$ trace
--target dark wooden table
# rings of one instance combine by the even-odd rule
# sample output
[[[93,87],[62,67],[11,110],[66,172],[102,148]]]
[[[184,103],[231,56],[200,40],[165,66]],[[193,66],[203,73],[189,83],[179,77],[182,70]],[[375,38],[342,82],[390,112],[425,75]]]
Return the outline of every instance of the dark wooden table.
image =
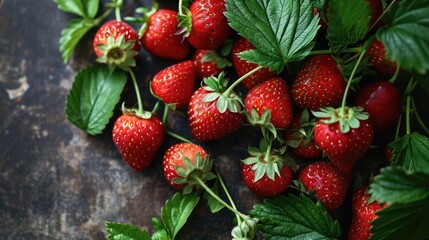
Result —
[[[102,135],[93,137],[84,133],[66,120],[64,110],[66,96],[79,69],[92,63],[95,57],[92,51],[91,41],[94,31],[90,32],[80,45],[77,52],[67,64],[62,63],[58,43],[61,31],[74,16],[58,10],[55,3],[50,0],[2,0],[3,4],[0,10],[0,233],[0,239],[105,239],[104,221],[111,221],[129,223],[145,228],[152,229],[151,218],[160,215],[160,209],[175,192],[166,182],[162,173],[162,157],[164,150],[178,141],[168,137],[152,167],[143,173],[132,170],[121,158],[111,139],[111,122]],[[223,175],[239,208],[243,211],[249,210],[259,199],[249,192],[241,179],[241,164],[239,160],[245,156],[249,141],[256,132],[244,128],[223,141],[215,141],[204,145],[216,159],[215,165]],[[188,223],[180,233],[179,239],[229,239],[233,216],[225,209],[213,216],[204,204],[200,204]],[[173,62],[153,58],[142,52],[136,71],[140,86],[145,96],[145,106],[152,108],[154,101],[148,91],[148,84],[154,74]],[[172,114],[168,126],[190,138],[186,118],[178,114]],[[123,16],[132,15],[135,4],[148,7],[149,1],[125,1]],[[135,98],[130,84],[123,95],[130,105]],[[161,7],[176,8],[175,1],[160,1]]]

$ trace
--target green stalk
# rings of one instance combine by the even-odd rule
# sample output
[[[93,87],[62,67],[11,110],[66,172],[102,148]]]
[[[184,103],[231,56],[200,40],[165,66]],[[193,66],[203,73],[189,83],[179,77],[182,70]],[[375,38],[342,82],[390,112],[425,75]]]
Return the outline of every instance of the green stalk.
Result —
[[[164,109],[162,121],[163,125],[166,126],[168,119],[170,109],[168,105],[166,104],[165,103]]]
[[[216,174],[218,178],[220,184],[233,208],[238,211],[232,198],[222,178],[219,172],[216,173]],[[240,225],[242,221],[240,215],[239,215],[235,213],[238,223],[238,225]]]
[[[123,0],[116,0],[115,13],[116,20],[120,22],[121,20],[122,22],[121,17],[121,12],[120,12],[123,2]]]
[[[399,135],[402,119],[402,113],[399,117],[397,124],[395,135],[394,141],[397,141],[399,139]]]
[[[390,79],[387,81],[393,84],[396,80],[400,70],[400,68],[399,64],[398,64],[394,74],[391,79]]]
[[[183,5],[183,1],[181,0],[179,0],[178,5],[178,13],[179,17],[181,15],[183,15],[183,9],[182,11]]]
[[[429,130],[427,126],[425,125],[418,112],[415,104],[414,98],[411,98],[411,105],[414,111],[415,116],[417,121],[421,127],[425,132],[425,133],[429,135]]]
[[[330,54],[334,53],[332,49],[326,49],[324,50],[319,50],[311,51],[309,54],[309,56],[315,55]],[[352,53],[361,52],[362,50],[362,48],[361,47],[358,47],[354,48],[349,48],[345,49],[338,53]]]
[[[406,99],[406,133],[408,136],[411,132],[410,123],[410,109],[411,97],[409,94]]]
[[[256,72],[263,68],[262,66],[258,66],[241,77],[234,82],[224,93],[224,95],[229,96],[229,95],[237,85],[241,83],[242,81]]]
[[[181,141],[188,143],[193,144],[193,142],[189,140],[188,139],[181,136],[169,130],[164,131],[167,132],[165,133]]]
[[[93,24],[96,25],[100,24],[101,20],[102,21],[106,18],[111,14],[113,10],[112,8],[108,8],[101,16],[93,20]]]
[[[367,32],[370,32],[377,24],[389,10],[396,2],[396,0],[393,0],[386,8],[383,12],[377,19],[369,28]]]
[[[138,108],[137,115],[138,115],[142,116],[144,111],[140,93],[137,81],[133,72],[130,68],[128,71],[131,76],[137,99],[138,104]]]
[[[194,175],[193,179],[197,181],[201,187],[202,187],[214,198],[220,203],[237,215],[238,215],[243,219],[247,219],[250,217],[248,216],[243,214],[237,210],[232,207],[223,200],[208,187],[198,176]]]

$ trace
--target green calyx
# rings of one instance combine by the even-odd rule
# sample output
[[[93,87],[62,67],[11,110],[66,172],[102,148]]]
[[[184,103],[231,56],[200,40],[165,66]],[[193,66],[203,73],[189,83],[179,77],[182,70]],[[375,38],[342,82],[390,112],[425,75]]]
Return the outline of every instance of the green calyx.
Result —
[[[326,124],[331,124],[339,122],[340,130],[343,133],[348,133],[352,129],[356,129],[360,127],[360,120],[367,120],[369,117],[368,113],[364,112],[362,107],[344,107],[344,109],[340,108],[334,109],[336,108],[329,107],[323,108],[319,111],[312,111],[313,115],[319,118],[323,118],[322,122]]]
[[[241,98],[238,94],[233,91],[226,91],[227,89],[228,79],[225,78],[225,72],[221,72],[218,77],[213,76],[204,79],[205,86],[201,87],[209,93],[201,100],[204,102],[211,102],[216,101],[216,107],[220,113],[224,113],[228,110],[233,113],[237,113],[241,111],[244,104]]]
[[[175,34],[179,35],[184,34],[183,36],[184,38],[188,37],[192,29],[192,14],[188,8],[180,6],[181,8],[181,10],[178,15],[178,27],[181,29]]]
[[[257,218],[248,218],[250,219],[246,219],[240,223],[240,224],[233,228],[232,232],[231,230],[231,235],[233,240],[249,240],[256,239],[257,227],[257,225],[259,221]]]
[[[223,68],[227,67],[232,66],[232,64],[227,58],[232,50],[233,42],[230,38],[229,40],[225,41],[225,42],[219,50],[212,50],[207,53],[201,60],[201,63],[207,62],[211,62],[215,64],[218,68]]]
[[[172,181],[177,184],[185,184],[183,191],[184,194],[188,194],[194,190],[192,189],[201,187],[199,181],[205,182],[216,178],[216,175],[212,171],[213,162],[208,155],[203,158],[201,157],[200,153],[196,153],[193,164],[188,157],[184,157],[184,166],[177,166],[176,171],[179,177],[173,179]]]
[[[108,65],[110,69],[114,69],[116,66],[125,71],[129,71],[130,67],[135,67],[136,65],[134,58],[139,53],[132,49],[135,43],[133,40],[129,41],[125,41],[125,35],[121,34],[115,39],[110,35],[107,40],[107,45],[101,44],[97,46],[99,50],[103,53],[97,60],[97,62],[103,63]]]
[[[154,2],[152,2],[152,8],[150,9],[142,7],[136,8],[135,13],[140,14],[143,16],[141,17],[125,17],[124,19],[129,22],[137,23],[138,24],[142,24],[142,26],[140,28],[138,34],[140,38],[146,31],[147,29],[147,23],[150,17],[154,14],[155,14],[158,9],[159,6],[158,3]]]
[[[258,126],[261,127],[263,134],[265,139],[270,139],[270,138],[266,136],[266,131],[270,132],[274,138],[277,138],[277,130],[270,120],[271,120],[271,111],[268,109],[263,112],[261,116],[260,117],[256,110],[253,106],[251,113],[245,112],[246,117],[250,125],[254,126]]]
[[[152,117],[153,113],[151,112],[145,111],[139,112],[138,109],[131,108],[127,108],[125,107],[125,103],[122,103],[121,110],[123,114],[131,115],[136,116],[143,119],[148,119]]]
[[[314,127],[316,124],[317,120],[314,118],[310,119],[309,111],[305,110],[301,113],[300,123],[300,127],[295,129],[289,129],[292,131],[292,135],[287,140],[286,144],[291,147],[296,148],[297,148],[302,142],[303,146],[307,146],[309,143],[313,138]]]

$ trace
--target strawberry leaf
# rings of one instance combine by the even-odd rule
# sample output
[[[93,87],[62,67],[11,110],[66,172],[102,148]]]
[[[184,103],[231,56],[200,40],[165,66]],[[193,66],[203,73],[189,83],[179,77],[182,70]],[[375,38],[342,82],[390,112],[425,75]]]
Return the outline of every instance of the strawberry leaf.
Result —
[[[129,224],[125,224],[112,222],[106,222],[105,224],[107,233],[108,233],[107,239],[112,240],[150,240],[151,238],[148,232],[137,227]]]
[[[348,45],[353,44],[362,39],[366,35],[370,21],[370,9],[368,1],[362,0],[333,0],[329,2],[329,11],[327,12],[328,28],[328,33],[327,37],[329,41],[329,44],[333,51],[339,51],[343,49]]]
[[[210,194],[206,191],[204,191],[204,197],[207,201],[207,203],[212,213],[216,213],[220,211],[220,210],[224,208],[224,205],[222,204]],[[220,195],[219,194],[218,180],[216,180],[214,184],[211,188],[211,189],[216,195]]]
[[[186,195],[179,192],[174,195],[172,199],[167,201],[165,205],[162,209],[161,217],[164,224],[169,234],[170,239],[174,240],[175,237],[179,231],[183,226],[186,222],[188,218],[199,201],[198,192],[191,193]]]
[[[375,200],[382,203],[386,202],[390,204],[395,203],[410,203],[429,198],[429,174],[420,172],[414,172],[412,173],[397,167],[388,167],[381,170],[381,173],[375,177],[374,182],[370,186],[369,192]]]
[[[377,33],[377,37],[384,45],[386,49],[386,53],[388,58],[393,61],[397,61],[402,68],[409,71],[415,70],[421,74],[424,74],[429,68],[429,47],[427,43],[429,40],[429,0],[421,0],[417,1],[411,0],[403,0],[394,5],[390,12],[389,10],[383,19],[388,27],[386,28],[381,28]]]
[[[239,54],[239,57],[249,62],[255,63],[264,67],[268,67],[272,71],[281,72],[287,62],[302,60],[309,54],[314,45],[313,39],[316,35],[318,28],[318,17],[313,15],[313,3],[309,0],[278,0],[274,1],[264,0],[228,0],[226,4],[227,11],[225,13],[229,21],[230,26],[254,45],[256,49],[243,52]]]
[[[315,203],[307,197],[302,194],[298,197],[289,193],[288,197],[282,196],[271,199],[265,199],[263,204],[255,205],[250,213],[260,220],[258,227],[265,235],[265,239],[338,239],[341,235],[341,229],[339,223],[332,218],[323,206],[319,203]]]
[[[396,166],[400,166],[409,171],[417,171],[422,172],[429,173],[429,139],[426,137],[416,132],[404,136],[389,145],[392,149],[393,154],[392,161],[392,165]]]
[[[64,64],[68,61],[72,54],[76,46],[81,39],[89,30],[95,26],[95,24],[88,22],[83,19],[73,19],[66,27],[66,28],[62,30],[61,35],[60,42],[60,50]]]
[[[78,127],[92,135],[95,135],[101,133],[112,116],[114,108],[118,102],[123,89],[126,83],[127,76],[124,72],[120,71],[109,72],[108,68],[104,65],[93,65],[95,66],[85,68],[79,71],[75,78],[74,82],[67,97],[65,112],[68,120]]]
[[[82,17],[86,17],[86,12],[85,14],[84,6],[81,0],[54,0],[54,1],[58,6],[58,8],[65,12],[72,13],[78,15]],[[89,2],[91,1],[89,0],[88,0]]]
[[[99,1],[101,0],[83,0],[86,16],[90,18],[94,18],[96,15],[98,11],[99,7]]]

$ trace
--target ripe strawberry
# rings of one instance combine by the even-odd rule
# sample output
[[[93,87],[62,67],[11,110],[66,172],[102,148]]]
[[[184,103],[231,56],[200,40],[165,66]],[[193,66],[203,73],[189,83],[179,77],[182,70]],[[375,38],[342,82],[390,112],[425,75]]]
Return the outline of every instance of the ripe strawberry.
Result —
[[[230,66],[231,63],[226,59],[221,56],[214,50],[196,50],[192,58],[193,63],[194,62],[196,73],[197,79],[201,79],[212,76],[217,76],[223,71],[225,67]]]
[[[376,71],[381,74],[389,75],[393,75],[395,72],[397,68],[397,63],[390,60],[386,58],[386,51],[384,45],[381,41],[377,40],[375,40],[370,46],[367,51],[365,55],[369,56],[368,62],[371,64],[375,71]]]
[[[329,55],[318,55],[310,58],[299,72],[292,86],[292,97],[297,106],[303,109],[318,110],[323,107],[329,106],[334,107],[340,105],[345,89],[346,85],[342,75],[334,59]]]
[[[350,177],[346,177],[343,172],[339,171],[332,163],[328,162],[315,162],[308,165],[301,170],[298,178],[302,183],[307,191],[315,192],[314,193],[315,198],[321,202],[325,207],[329,211],[333,211],[339,208],[343,202],[347,192],[349,183],[348,178]]]
[[[103,24],[96,33],[93,42],[93,48],[98,58],[97,62],[105,63],[112,67],[116,66],[127,71],[130,67],[135,67],[135,61],[138,57],[140,50],[140,45],[138,41],[138,34],[132,27],[125,23],[116,20],[112,20]]]
[[[192,95],[194,91],[195,81],[196,78],[195,69],[193,62],[189,60],[183,62],[172,65],[162,70],[155,75],[151,83],[151,87],[153,92],[157,97],[161,99],[167,104],[176,104],[175,108],[182,108],[187,106]]]
[[[313,112],[315,116],[321,118],[317,123],[314,130],[314,134],[315,142],[323,152],[339,170],[346,172],[350,171],[354,166],[357,161],[369,148],[372,143],[373,137],[373,131],[371,122],[368,119],[368,115],[361,112],[362,108],[346,108],[345,111],[344,116],[341,116],[340,109],[333,109],[325,110],[325,112]]]
[[[151,114],[147,119],[125,112],[115,121],[112,133],[113,142],[115,144],[124,160],[135,170],[142,171],[149,167],[157,153],[164,139],[164,127],[156,115]]]
[[[354,194],[352,203],[353,215],[352,222],[351,226],[349,230],[349,240],[363,240],[368,239],[371,235],[369,230],[371,226],[370,222],[374,220],[378,217],[375,213],[380,210],[381,210],[388,206],[385,204],[382,205],[375,201],[371,203],[367,203],[370,197],[371,196],[366,194],[367,186],[363,186]]]
[[[293,116],[293,108],[292,103],[289,92],[289,88],[283,79],[278,77],[268,80],[253,88],[247,95],[245,99],[245,106],[248,112],[252,112],[252,108],[255,108],[260,117],[265,111],[270,110],[271,114],[271,123],[277,128],[284,129],[288,127],[292,120]]]
[[[302,113],[294,115],[292,122],[286,132],[286,137],[285,137],[289,150],[295,155],[299,157],[309,159],[318,157],[322,155],[322,152],[319,148],[315,143],[313,133],[315,124],[315,119],[310,120],[308,111],[304,110]]]
[[[244,119],[244,115],[240,111],[241,105],[239,102],[238,97],[234,92],[228,93],[225,90],[226,82],[225,84],[224,73],[221,73],[218,78],[212,77],[205,79],[206,86],[201,87],[192,95],[188,109],[189,118],[191,131],[194,137],[199,141],[207,141],[221,138],[233,132],[239,128]]]
[[[188,143],[179,143],[172,146],[165,152],[163,160],[163,167],[164,175],[170,185],[178,190],[191,191],[197,184],[191,175],[197,172],[198,177],[202,180],[205,181],[212,179],[214,175],[211,172],[213,162],[205,150],[200,146]]]
[[[369,2],[371,13],[371,15],[370,26],[374,24],[381,15],[383,12],[383,5],[381,1],[379,0],[367,0],[367,2]],[[375,25],[377,26],[381,25],[379,24]]]
[[[239,37],[234,44],[232,50],[232,59],[233,65],[239,78],[257,67],[259,65],[252,63],[250,63],[244,60],[241,60],[237,54],[241,52],[247,51],[256,48],[249,41],[242,37]],[[248,91],[249,90],[261,83],[276,76],[276,72],[270,72],[268,68],[263,68],[242,81],[242,83]]]
[[[402,109],[402,99],[401,94],[397,87],[391,83],[386,81],[378,81],[376,82],[372,82],[363,86],[358,92],[354,100],[354,105],[363,107],[365,111],[369,113],[372,124],[375,132],[380,133],[385,132],[395,126],[401,113]]]
[[[184,37],[176,33],[180,31],[178,24],[178,14],[176,11],[167,9],[159,9],[154,12],[147,20],[145,29],[143,31],[139,40],[140,42],[147,52],[161,58],[176,60],[182,60],[189,54],[190,47],[187,41],[182,38]]]
[[[185,16],[180,16],[181,20],[180,26],[185,28],[187,32],[187,40],[195,49],[204,49],[209,50],[216,49],[222,45],[226,41],[233,31],[229,26],[227,19],[223,13],[226,10],[225,5],[226,0],[195,0],[191,5],[189,11],[189,15]]]

